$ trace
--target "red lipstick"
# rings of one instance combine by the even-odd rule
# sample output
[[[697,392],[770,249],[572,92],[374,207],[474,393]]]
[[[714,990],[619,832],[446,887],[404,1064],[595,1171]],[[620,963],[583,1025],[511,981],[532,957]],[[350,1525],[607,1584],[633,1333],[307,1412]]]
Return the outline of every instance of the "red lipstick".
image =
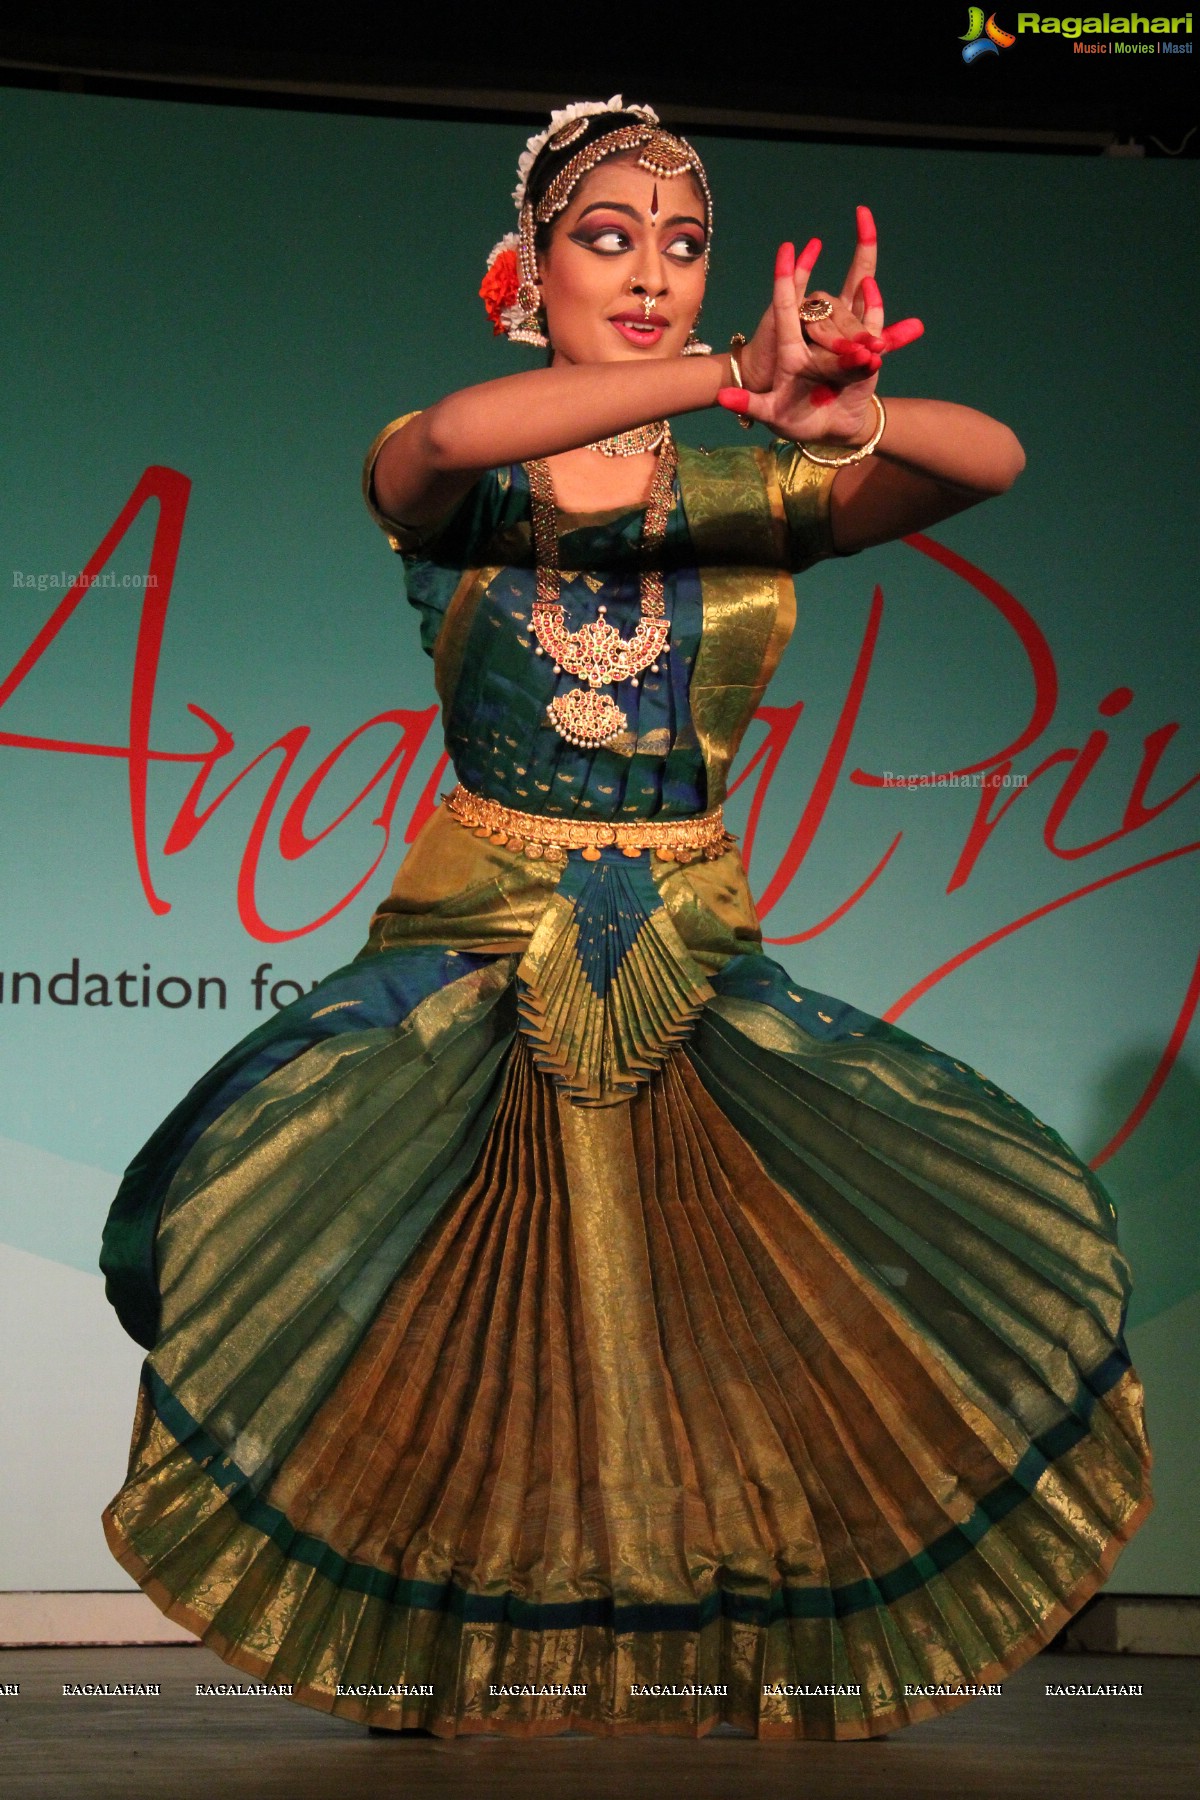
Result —
[[[643,348],[657,345],[671,321],[667,318],[652,311],[648,318],[642,309],[632,309],[610,316],[610,322],[626,341]]]

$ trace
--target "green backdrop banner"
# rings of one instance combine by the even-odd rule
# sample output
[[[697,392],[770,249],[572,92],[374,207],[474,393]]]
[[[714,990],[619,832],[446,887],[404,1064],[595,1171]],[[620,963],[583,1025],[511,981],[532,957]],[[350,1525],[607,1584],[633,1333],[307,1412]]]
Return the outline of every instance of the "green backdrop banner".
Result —
[[[0,943],[0,1253],[11,1296],[3,1353],[22,1370],[0,1588],[126,1586],[102,1546],[96,1514],[121,1477],[137,1359],[99,1298],[98,1231],[119,1170],[181,1093],[235,1038],[358,950],[370,911],[443,780],[433,690],[396,560],[361,505],[363,449],[386,419],[535,356],[494,340],[476,294],[488,248],[508,228],[520,129],[12,92],[3,96],[3,389],[9,415],[0,485],[7,599],[0,621],[0,814],[6,875]],[[1161,1506],[1113,1579],[1123,1591],[1196,1591],[1194,1441],[1183,1412],[1200,1315],[1200,1235],[1196,1230],[1199,807],[1192,488],[1195,349],[1183,297],[1195,291],[1196,240],[1175,223],[1195,198],[1196,164],[839,148],[697,138],[715,190],[714,262],[704,330],[718,344],[763,308],[777,239],[824,236],[826,280],[840,276],[860,200],[880,222],[882,289],[892,317],[920,313],[927,336],[887,364],[885,392],[930,393],[984,407],[1016,427],[1029,469],[1011,495],[906,543],[819,568],[801,581],[798,630],[745,749],[733,805],[771,945],[797,978],[892,1019],[985,1072],[1075,1142],[1112,1187],[1137,1282],[1130,1341],[1147,1381]],[[732,420],[715,412],[679,422],[686,441],[740,442]]]

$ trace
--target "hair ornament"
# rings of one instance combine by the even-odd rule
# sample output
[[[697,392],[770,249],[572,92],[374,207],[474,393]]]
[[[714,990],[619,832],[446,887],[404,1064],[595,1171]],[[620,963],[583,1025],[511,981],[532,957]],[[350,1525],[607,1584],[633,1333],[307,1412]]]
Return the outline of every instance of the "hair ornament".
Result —
[[[567,135],[567,127],[576,126],[575,136],[581,135],[589,119],[605,113],[630,113],[655,126],[659,124],[658,114],[650,107],[636,104],[627,105],[619,93],[605,102],[574,102],[552,112],[548,126],[529,138],[518,162],[516,187],[513,193],[514,204],[519,213],[524,202],[528,177],[536,158],[551,139],[563,134],[556,148],[566,147],[575,138]]]
[[[554,132],[548,141],[550,149],[556,154],[568,147],[583,135],[587,127],[587,119],[578,119]]]
[[[518,267],[519,239],[517,232],[507,232],[492,248],[487,258],[486,272],[478,292],[493,327],[493,336],[506,335],[518,321],[522,310],[515,305],[521,280]]]
[[[622,126],[590,143],[569,160],[551,182],[533,210],[536,224],[546,224],[565,208],[583,177],[602,162],[619,153],[638,151],[638,166],[660,179],[670,179],[688,171],[694,174],[704,194],[707,222],[711,227],[712,201],[706,174],[698,154],[687,141],[657,125],[646,123]],[[522,205],[522,231],[525,214],[530,207]]]

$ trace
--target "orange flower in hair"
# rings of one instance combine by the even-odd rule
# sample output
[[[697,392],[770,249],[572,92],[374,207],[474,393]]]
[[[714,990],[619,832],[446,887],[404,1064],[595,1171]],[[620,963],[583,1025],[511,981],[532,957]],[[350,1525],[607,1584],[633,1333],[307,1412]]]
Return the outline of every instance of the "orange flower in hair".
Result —
[[[512,324],[512,313],[520,284],[517,254],[517,237],[515,233],[509,233],[493,247],[489,255],[486,273],[480,286],[479,293],[493,326],[493,335],[506,335]]]

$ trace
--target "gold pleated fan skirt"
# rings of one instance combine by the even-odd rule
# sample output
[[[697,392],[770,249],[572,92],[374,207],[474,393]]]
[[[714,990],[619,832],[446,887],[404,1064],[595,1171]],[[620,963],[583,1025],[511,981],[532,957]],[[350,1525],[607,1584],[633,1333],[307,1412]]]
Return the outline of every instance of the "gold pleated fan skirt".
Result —
[[[477,1151],[392,1278],[359,1270],[317,1327],[313,1310],[337,1266],[335,1222],[389,1182],[387,1052],[329,1051],[319,1073],[285,1071],[241,1103],[221,1153],[202,1138],[184,1172],[177,1231],[199,1205],[208,1227],[185,1252],[162,1238],[168,1329],[146,1366],[127,1482],[104,1516],[113,1552],[156,1602],[234,1665],[314,1706],[360,1720],[454,1732],[706,1732],[722,1722],[767,1737],[867,1737],[948,1709],[1040,1648],[1102,1580],[1147,1506],[1139,1385],[1126,1363],[1072,1335],[1082,1293],[1069,1265],[1102,1255],[1082,1178],[1053,1146],[1030,1148],[1015,1126],[992,1167],[868,1107],[763,1046],[739,1091],[760,1109],[754,1149],[717,1096],[745,1042],[733,1030],[673,1054],[628,1103],[587,1109],[562,1096],[519,1034],[496,1054],[499,1097]],[[291,1344],[287,1298],[306,1282],[307,1325],[269,1379],[250,1352],[234,1367],[252,1279],[276,1308],[272,1337]],[[277,1134],[319,1159],[228,1252],[223,1234],[258,1204]],[[796,1076],[788,1095],[797,1143],[785,1146],[768,1098]],[[411,1137],[422,1090],[413,1074],[404,1118]],[[937,1258],[967,1270],[957,1294]],[[318,1187],[329,1217],[304,1225]],[[386,1270],[386,1219],[371,1252]]]

